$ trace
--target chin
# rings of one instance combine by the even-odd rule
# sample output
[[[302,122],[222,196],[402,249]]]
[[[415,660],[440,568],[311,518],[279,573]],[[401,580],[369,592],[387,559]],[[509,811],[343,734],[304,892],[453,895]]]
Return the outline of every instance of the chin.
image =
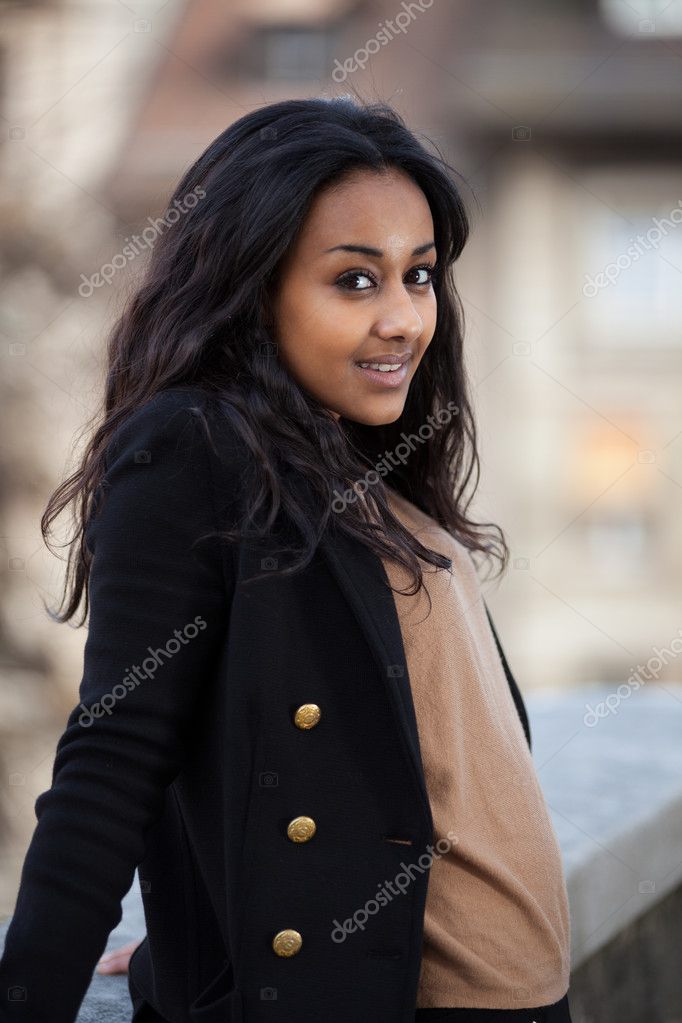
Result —
[[[382,426],[389,425],[397,421],[403,413],[404,407],[404,402],[391,409],[359,410],[351,416],[347,417],[358,423],[368,426]]]

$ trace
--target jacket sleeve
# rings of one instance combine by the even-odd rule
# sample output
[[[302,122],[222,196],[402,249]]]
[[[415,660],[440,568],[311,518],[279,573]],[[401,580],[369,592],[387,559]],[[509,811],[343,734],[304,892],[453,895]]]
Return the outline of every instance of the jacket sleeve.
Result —
[[[87,522],[86,539],[93,556],[89,586],[89,624],[78,704],[71,711],[56,748],[51,787],[35,800],[36,825],[22,868],[18,894],[0,962],[0,1022],[74,1023],[109,935],[122,917],[121,901],[133,882],[135,869],[144,856],[146,832],[162,807],[164,792],[181,768],[191,715],[212,672],[225,632],[232,578],[224,570],[220,541],[203,536],[216,528],[207,440],[185,397],[167,391],[151,399],[118,427],[108,444],[103,499]]]
[[[488,607],[485,604],[485,609],[498,652],[500,657],[510,690],[525,733],[529,748],[532,752],[531,732],[526,707],[521,693],[512,673],[506,658],[498,636]]]

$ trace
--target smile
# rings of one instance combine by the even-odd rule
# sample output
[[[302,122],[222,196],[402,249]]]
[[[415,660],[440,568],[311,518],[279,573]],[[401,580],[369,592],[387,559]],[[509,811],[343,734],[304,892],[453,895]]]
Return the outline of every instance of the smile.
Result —
[[[408,372],[408,367],[410,360],[399,365],[394,365],[386,363],[355,363],[356,368],[362,373],[367,382],[383,387],[398,387],[405,379]]]

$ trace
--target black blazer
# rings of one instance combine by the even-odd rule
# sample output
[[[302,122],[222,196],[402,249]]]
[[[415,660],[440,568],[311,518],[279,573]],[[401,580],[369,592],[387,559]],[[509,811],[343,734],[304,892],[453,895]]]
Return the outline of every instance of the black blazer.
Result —
[[[73,1023],[138,866],[148,934],[130,962],[130,988],[172,1023],[413,1023],[420,961],[432,826],[407,668],[395,606],[381,559],[336,531],[328,532],[307,569],[287,579],[272,571],[271,555],[256,543],[225,544],[208,534],[226,522],[241,482],[244,454],[228,419],[214,415],[199,387],[175,387],[155,396],[118,427],[107,448],[106,492],[85,533],[94,556],[90,581],[90,617],[79,696],[57,745],[51,786],[34,803],[38,822],[24,862],[16,905],[0,963],[0,1021]],[[526,709],[498,642],[498,651],[530,746]],[[195,413],[193,407],[206,408],[217,442],[213,451]],[[398,874],[409,882],[386,896]]]

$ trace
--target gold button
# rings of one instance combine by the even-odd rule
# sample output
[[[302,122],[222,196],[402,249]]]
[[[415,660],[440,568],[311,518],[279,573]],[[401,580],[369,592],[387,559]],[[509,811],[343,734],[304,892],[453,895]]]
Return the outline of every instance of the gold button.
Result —
[[[279,956],[288,957],[295,955],[300,949],[302,945],[302,937],[298,931],[290,929],[285,929],[278,932],[273,939],[272,944],[274,950]]]
[[[296,711],[294,720],[297,727],[303,729],[310,729],[317,725],[320,719],[321,713],[319,706],[315,704],[302,704]]]
[[[290,839],[295,842],[305,842],[312,838],[316,830],[316,825],[313,819],[307,816],[299,816],[291,820],[287,828],[287,834]]]

